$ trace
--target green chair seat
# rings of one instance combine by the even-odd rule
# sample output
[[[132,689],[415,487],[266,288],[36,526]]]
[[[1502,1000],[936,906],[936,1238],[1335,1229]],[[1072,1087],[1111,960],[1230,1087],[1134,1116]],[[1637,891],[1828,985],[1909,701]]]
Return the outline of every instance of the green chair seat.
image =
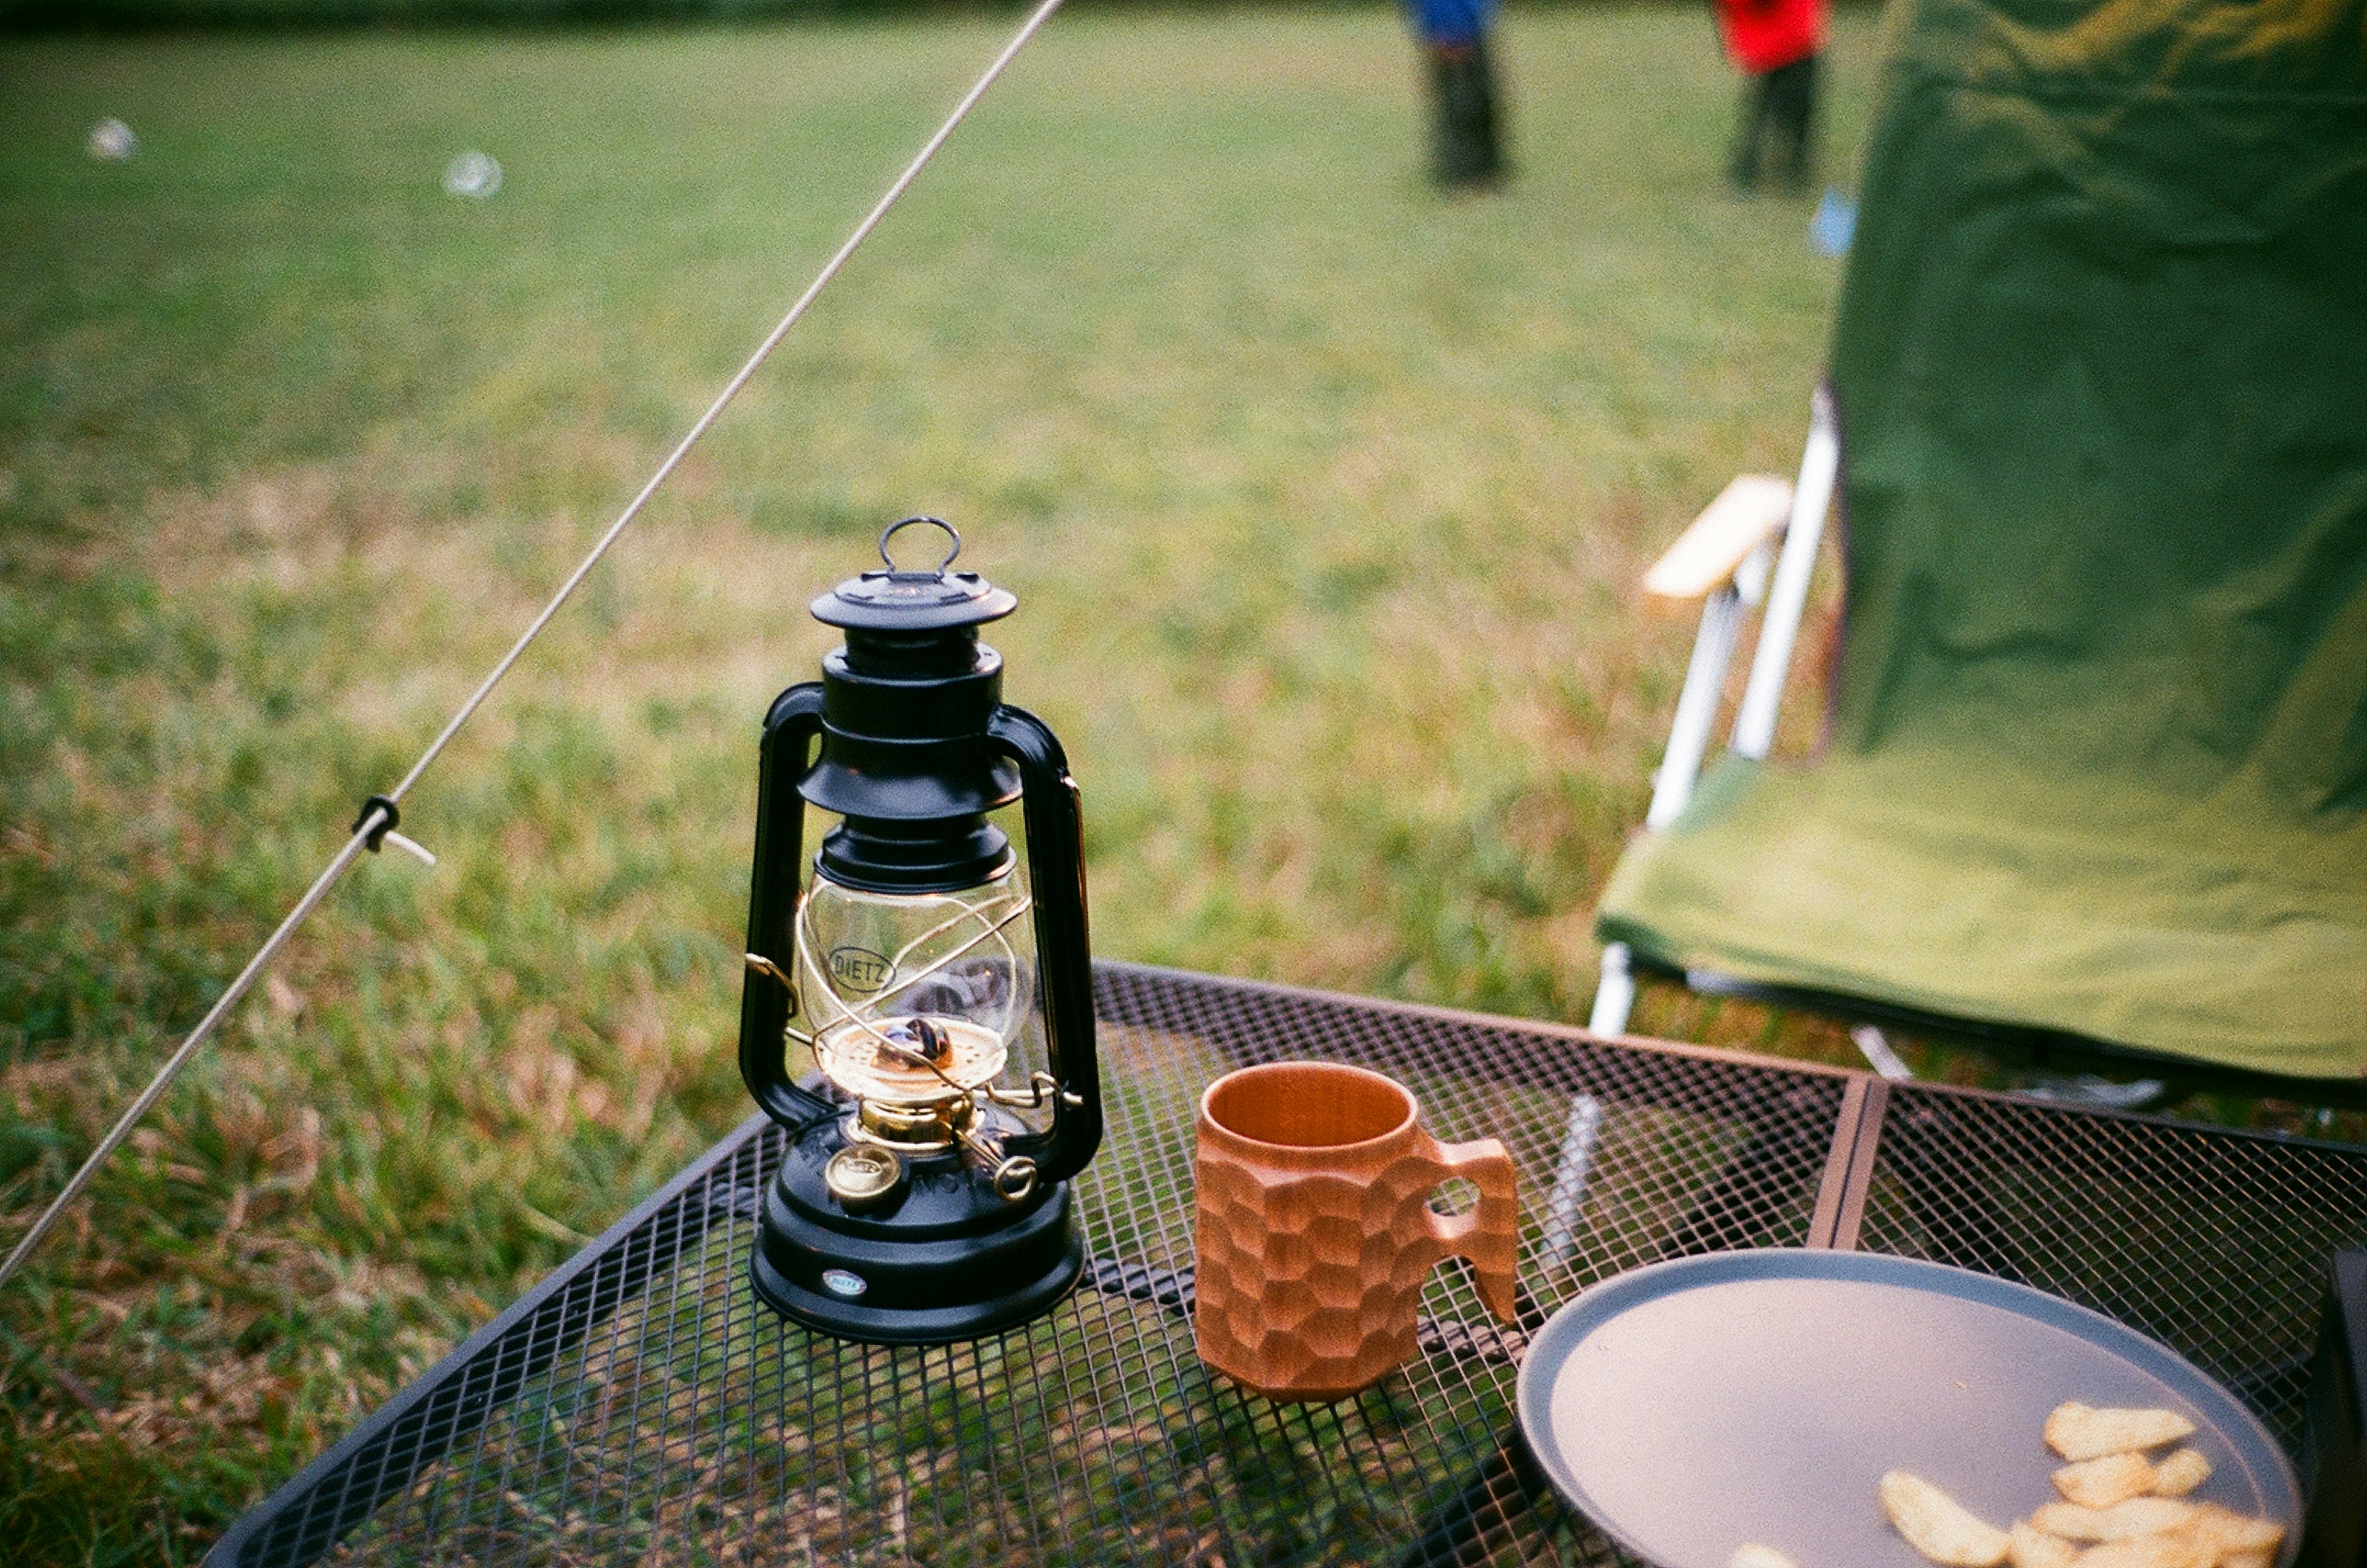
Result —
[[[1790,769],[1728,755],[1713,767],[1670,829],[1639,836],[1602,899],[1598,930],[1660,964],[1887,1005],[1941,1018],[2065,1032],[2119,1046],[2257,1071],[2336,1079],[2367,1074],[2367,820],[2330,833],[2263,821],[2225,800],[2203,807],[2135,789],[1965,772],[1960,759],[1883,752]]]

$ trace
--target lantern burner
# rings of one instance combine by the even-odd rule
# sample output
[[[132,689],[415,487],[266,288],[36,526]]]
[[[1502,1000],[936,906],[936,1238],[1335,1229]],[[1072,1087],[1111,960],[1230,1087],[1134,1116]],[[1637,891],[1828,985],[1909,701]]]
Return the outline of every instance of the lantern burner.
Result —
[[[877,1023],[859,1019],[844,1021],[813,1043],[817,1065],[830,1082],[854,1100],[866,1103],[877,1100],[918,1107],[967,1099],[1002,1072],[1008,1055],[1004,1043],[989,1030],[965,1021],[900,1017]]]

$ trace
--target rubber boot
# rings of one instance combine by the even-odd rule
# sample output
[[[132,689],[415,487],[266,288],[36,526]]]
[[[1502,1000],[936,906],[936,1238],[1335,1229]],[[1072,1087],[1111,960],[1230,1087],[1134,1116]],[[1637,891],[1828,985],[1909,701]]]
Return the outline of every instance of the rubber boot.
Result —
[[[1431,51],[1432,79],[1435,128],[1433,177],[1443,186],[1461,188],[1491,185],[1502,176],[1503,165],[1499,141],[1497,93],[1484,39],[1467,46],[1433,46]]]

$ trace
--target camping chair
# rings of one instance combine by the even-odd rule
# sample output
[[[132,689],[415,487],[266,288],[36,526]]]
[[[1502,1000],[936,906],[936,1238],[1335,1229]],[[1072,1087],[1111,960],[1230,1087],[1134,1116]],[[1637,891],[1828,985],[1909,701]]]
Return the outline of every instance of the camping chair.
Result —
[[[1603,974],[1591,1025],[1621,1032],[1641,973],[2010,1045],[2052,1066],[2130,1065],[2191,1088],[2269,1089],[2318,1104],[2358,1103],[2367,1066],[2367,5],[2351,0],[1905,0],[1830,351],[1797,481],[1738,480],[1653,570],[1652,588],[1707,601],[1648,815],[1600,899]],[[1779,702],[1835,488],[1847,584],[1822,747],[1797,765],[1770,760]],[[1745,615],[1764,598],[1764,616],[1727,751],[1701,772]]]

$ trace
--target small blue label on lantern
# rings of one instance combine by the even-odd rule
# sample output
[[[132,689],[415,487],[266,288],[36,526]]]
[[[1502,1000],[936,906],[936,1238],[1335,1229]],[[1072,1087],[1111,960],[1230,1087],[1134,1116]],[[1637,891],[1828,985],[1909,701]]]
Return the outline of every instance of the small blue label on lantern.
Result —
[[[828,1290],[840,1297],[852,1300],[862,1296],[867,1290],[867,1281],[859,1275],[844,1269],[832,1269],[824,1271],[821,1276],[822,1282]]]

